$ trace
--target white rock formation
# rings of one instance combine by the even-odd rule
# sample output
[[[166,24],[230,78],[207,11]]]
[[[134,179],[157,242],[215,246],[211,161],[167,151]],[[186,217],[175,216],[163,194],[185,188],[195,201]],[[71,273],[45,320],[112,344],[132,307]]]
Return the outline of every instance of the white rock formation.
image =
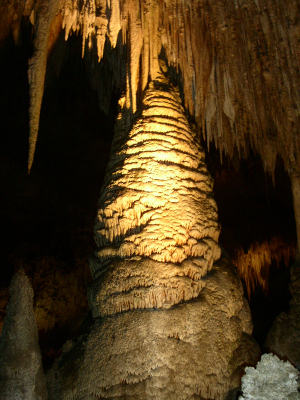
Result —
[[[295,400],[300,399],[300,394],[298,391],[298,384],[297,379],[299,376],[297,369],[288,361],[285,362],[279,359],[276,355],[270,354],[264,354],[261,359],[261,361],[257,364],[256,368],[248,367],[245,370],[246,374],[242,377],[242,386],[243,396],[239,396],[239,400],[288,400],[286,399]]]
[[[47,395],[46,384],[42,365],[42,361],[38,341],[38,334],[33,306],[33,291],[30,283],[23,270],[19,270],[13,278],[9,289],[11,297],[7,306],[5,319],[0,338],[0,400],[47,400]]]

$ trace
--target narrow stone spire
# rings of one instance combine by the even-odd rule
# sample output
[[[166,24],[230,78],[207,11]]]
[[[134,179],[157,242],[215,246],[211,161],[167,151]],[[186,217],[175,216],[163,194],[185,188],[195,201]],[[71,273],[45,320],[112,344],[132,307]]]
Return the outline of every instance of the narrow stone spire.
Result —
[[[10,295],[10,299],[6,311],[6,315],[0,339],[0,400],[47,400],[47,394],[40,350],[38,342],[38,333],[33,306],[33,298],[34,294],[30,283],[22,268],[14,275],[9,289]]]

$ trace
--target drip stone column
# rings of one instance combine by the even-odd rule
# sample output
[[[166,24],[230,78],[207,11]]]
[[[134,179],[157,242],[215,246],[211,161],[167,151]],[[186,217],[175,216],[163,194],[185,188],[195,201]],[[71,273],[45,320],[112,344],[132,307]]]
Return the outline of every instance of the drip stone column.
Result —
[[[153,308],[168,308],[183,301],[197,297],[205,284],[202,279],[212,267],[215,261],[220,258],[221,251],[217,243],[220,231],[218,222],[217,207],[212,193],[213,182],[204,161],[204,152],[200,147],[184,114],[178,91],[170,87],[167,81],[155,81],[145,95],[141,114],[129,131],[126,122],[127,113],[121,112],[116,125],[110,160],[100,196],[98,213],[94,231],[98,250],[90,264],[93,277],[93,283],[89,291],[89,303],[95,317],[114,314],[134,309]]]
[[[252,330],[251,315],[236,271],[217,244],[219,229],[216,204],[212,194],[212,181],[204,161],[204,154],[185,116],[178,92],[163,77],[150,84],[133,122],[130,111],[122,110],[115,127],[115,136],[100,198],[95,230],[95,237],[98,248],[90,264],[93,277],[93,281],[88,290],[89,304],[94,317],[78,339],[66,342],[61,355],[47,375],[48,400],[94,400],[98,399],[171,400],[209,399],[224,400],[230,390],[235,393],[240,383],[241,372],[245,364],[255,365],[259,349],[251,337]]]

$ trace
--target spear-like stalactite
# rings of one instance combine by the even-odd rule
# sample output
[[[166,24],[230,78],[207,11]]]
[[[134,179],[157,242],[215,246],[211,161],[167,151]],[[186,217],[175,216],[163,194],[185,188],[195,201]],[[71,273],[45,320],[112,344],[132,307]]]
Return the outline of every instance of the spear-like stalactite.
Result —
[[[51,27],[52,22],[59,9],[59,0],[43,0],[40,5],[37,11],[37,15],[35,27],[34,53],[29,62],[28,75],[30,90],[30,106],[29,111],[30,121],[29,144],[28,167],[28,172],[30,172],[33,162],[39,127],[40,112],[41,108],[44,88],[45,75],[46,71],[48,52],[48,46]]]

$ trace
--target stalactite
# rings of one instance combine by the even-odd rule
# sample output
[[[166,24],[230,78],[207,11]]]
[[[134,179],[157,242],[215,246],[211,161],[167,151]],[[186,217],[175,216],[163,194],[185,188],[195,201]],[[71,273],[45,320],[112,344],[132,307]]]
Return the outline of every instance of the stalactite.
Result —
[[[132,7],[132,12],[129,19],[129,47],[130,61],[127,68],[128,79],[130,87],[130,94],[131,92],[130,101],[132,105],[132,110],[135,114],[137,107],[137,98],[136,100],[138,90],[140,70],[140,64],[139,60],[141,53],[143,42],[143,34],[141,21],[138,15],[139,11],[136,7]]]
[[[252,292],[256,289],[257,285],[261,286],[263,290],[267,293],[268,289],[269,272],[272,263],[274,260],[278,268],[280,262],[284,262],[287,268],[288,267],[290,260],[295,257],[295,244],[286,243],[281,237],[273,237],[270,241],[266,241],[262,243],[253,243],[245,254],[242,248],[237,249],[233,262],[236,266],[240,276],[245,282],[247,289],[249,299]]]
[[[44,83],[46,70],[48,51],[48,45],[52,21],[59,9],[59,0],[43,0],[38,8],[35,29],[36,33],[34,43],[34,53],[29,62],[28,75],[30,90],[30,106],[29,110],[30,122],[29,144],[28,167],[28,171],[30,171],[33,161],[39,127],[39,120],[44,88]]]
[[[99,62],[103,55],[105,36],[109,36],[112,46],[116,47],[118,35],[122,31],[123,43],[128,45],[130,54],[128,60],[128,97],[135,112],[138,90],[145,89],[149,75],[153,80],[158,72],[158,56],[163,47],[170,66],[175,67],[182,75],[185,107],[195,117],[199,129],[207,133],[207,141],[213,140],[218,148],[231,156],[235,145],[241,154],[247,154],[250,146],[263,157],[266,169],[273,173],[277,152],[284,160],[286,168],[290,168],[290,155],[294,153],[299,166],[299,145],[298,123],[300,104],[298,67],[300,59],[298,3],[292,0],[283,5],[273,0],[242,1],[202,0],[181,2],[177,0],[167,0],[163,2],[152,0],[104,1],[86,0],[81,3],[69,0],[62,0],[60,5],[66,37],[73,31],[82,30],[84,51],[86,38],[92,46],[92,36],[96,34]],[[37,100],[41,97],[42,85],[36,85],[33,80],[31,87],[32,98],[31,115],[31,160],[38,126]],[[37,37],[42,35],[46,38],[54,12],[44,12],[42,7],[37,14],[38,19],[42,16],[43,34],[37,29]],[[35,57],[32,61],[31,71],[39,71],[40,76],[45,70],[34,64]],[[45,60],[43,46],[38,46],[38,58]],[[47,9],[54,10],[52,0]]]
[[[120,1],[118,0],[110,0],[110,10],[111,14],[109,22],[109,35],[112,46],[112,47],[116,47],[117,41],[118,36],[121,29],[121,25],[120,6]]]

